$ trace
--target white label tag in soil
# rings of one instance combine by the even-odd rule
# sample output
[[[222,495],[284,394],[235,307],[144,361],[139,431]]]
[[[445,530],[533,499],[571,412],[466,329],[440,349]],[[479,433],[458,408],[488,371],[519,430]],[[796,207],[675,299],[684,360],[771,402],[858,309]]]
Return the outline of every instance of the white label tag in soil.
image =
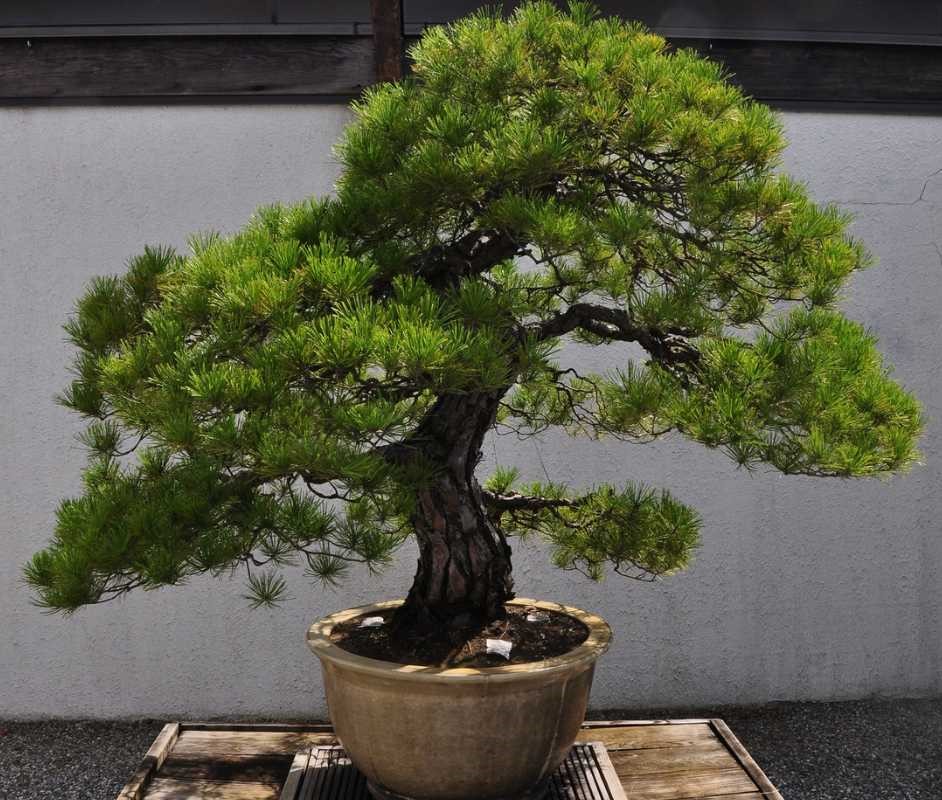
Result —
[[[513,646],[512,642],[498,639],[486,639],[486,650],[488,654],[495,654],[509,660]]]

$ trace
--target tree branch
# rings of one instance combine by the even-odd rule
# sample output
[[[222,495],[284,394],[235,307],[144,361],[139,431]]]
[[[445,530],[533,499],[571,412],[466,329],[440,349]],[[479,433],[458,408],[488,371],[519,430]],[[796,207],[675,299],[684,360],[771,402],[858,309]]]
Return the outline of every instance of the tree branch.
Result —
[[[451,244],[435,247],[418,259],[417,267],[419,274],[423,275],[431,283],[441,282],[446,283],[485,272],[501,262],[518,254],[519,244],[509,233],[493,230],[472,230]]]
[[[694,366],[700,361],[700,351],[684,339],[696,335],[696,331],[678,326],[662,329],[648,328],[635,324],[629,314],[622,309],[586,303],[576,303],[569,306],[565,312],[526,327],[526,331],[541,341],[565,335],[579,329],[603,339],[636,342],[646,350],[654,360],[666,365],[673,366],[684,364]]]
[[[509,511],[536,511],[548,509],[567,508],[577,507],[585,502],[585,497],[577,498],[554,498],[522,495],[515,492],[504,494],[499,494],[483,489],[482,494],[484,502],[490,511],[501,513]]]
[[[437,245],[424,252],[415,255],[410,261],[410,272],[426,281],[432,287],[440,290],[455,286],[462,278],[475,276],[486,272],[505,260],[527,252],[516,239],[508,233],[490,229],[474,229],[449,243]],[[372,292],[375,296],[386,296],[391,289],[392,281],[389,277],[383,277],[374,284]]]

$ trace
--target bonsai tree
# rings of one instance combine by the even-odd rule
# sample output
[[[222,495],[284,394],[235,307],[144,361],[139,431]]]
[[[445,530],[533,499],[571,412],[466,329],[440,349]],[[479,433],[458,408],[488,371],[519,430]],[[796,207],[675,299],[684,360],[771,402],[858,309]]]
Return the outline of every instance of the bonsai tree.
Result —
[[[141,588],[178,584],[195,574],[247,569],[254,602],[273,603],[286,591],[276,568],[301,560],[314,577],[331,583],[356,561],[380,569],[410,535],[420,551],[414,582],[395,623],[398,631],[465,629],[500,617],[513,593],[510,536],[534,533],[551,542],[556,565],[599,578],[610,568],[635,578],[667,574],[686,565],[698,540],[698,514],[667,493],[632,483],[575,491],[558,483],[518,485],[515,472],[501,469],[482,484],[477,472],[486,435],[498,426],[528,437],[558,426],[573,434],[643,443],[673,432],[722,450],[743,467],[767,464],[787,474],[870,477],[910,464],[922,418],[916,400],[889,377],[871,333],[836,310],[842,285],[869,261],[838,208],[812,203],[802,185],[777,171],[785,140],[775,114],[726,81],[721,67],[630,23],[597,17],[583,5],[562,13],[547,3],[527,3],[508,20],[484,13],[427,32],[412,51],[412,77],[366,91],[338,148],[343,168],[334,197],[264,208],[235,236],[199,235],[184,255],[158,246],[131,260],[124,275],[94,280],[66,329],[77,350],[75,377],[61,401],[90,420],[83,438],[91,453],[82,494],[61,503],[53,541],[26,566],[26,578],[49,609],[69,611]],[[560,357],[564,340],[609,349],[611,370],[595,375]]]

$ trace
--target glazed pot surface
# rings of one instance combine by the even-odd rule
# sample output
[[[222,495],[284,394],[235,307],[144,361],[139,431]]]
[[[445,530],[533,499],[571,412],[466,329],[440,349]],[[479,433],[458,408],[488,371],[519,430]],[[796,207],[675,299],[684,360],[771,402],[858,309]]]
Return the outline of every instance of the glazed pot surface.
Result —
[[[358,656],[342,649],[329,640],[333,626],[361,615],[380,612],[400,605],[402,601],[393,601],[342,611],[315,623],[308,632],[308,644],[321,661],[329,710],[336,733],[348,754],[380,796],[428,800],[502,800],[539,797],[534,790],[554,772],[574,742],[585,715],[596,660],[609,646],[612,631],[603,619],[575,608],[527,599],[516,599],[510,603],[565,613],[583,622],[590,629],[588,639],[567,654],[532,663],[483,668],[444,668],[397,664]]]

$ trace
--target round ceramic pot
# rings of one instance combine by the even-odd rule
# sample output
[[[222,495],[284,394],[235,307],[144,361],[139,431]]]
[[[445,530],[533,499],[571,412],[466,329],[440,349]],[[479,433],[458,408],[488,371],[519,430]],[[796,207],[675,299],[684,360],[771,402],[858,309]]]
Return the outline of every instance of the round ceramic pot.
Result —
[[[399,600],[358,607],[331,615],[310,626],[307,643],[321,661],[329,711],[336,734],[352,761],[366,777],[375,798],[415,800],[514,800],[542,797],[548,780],[570,749],[584,719],[596,660],[609,648],[612,630],[602,618],[572,607],[521,598],[511,604],[565,613],[583,622],[589,629],[588,639],[569,653],[537,662],[484,668],[444,668],[398,664],[355,655],[330,642],[333,626],[359,616],[381,612],[402,604]]]

